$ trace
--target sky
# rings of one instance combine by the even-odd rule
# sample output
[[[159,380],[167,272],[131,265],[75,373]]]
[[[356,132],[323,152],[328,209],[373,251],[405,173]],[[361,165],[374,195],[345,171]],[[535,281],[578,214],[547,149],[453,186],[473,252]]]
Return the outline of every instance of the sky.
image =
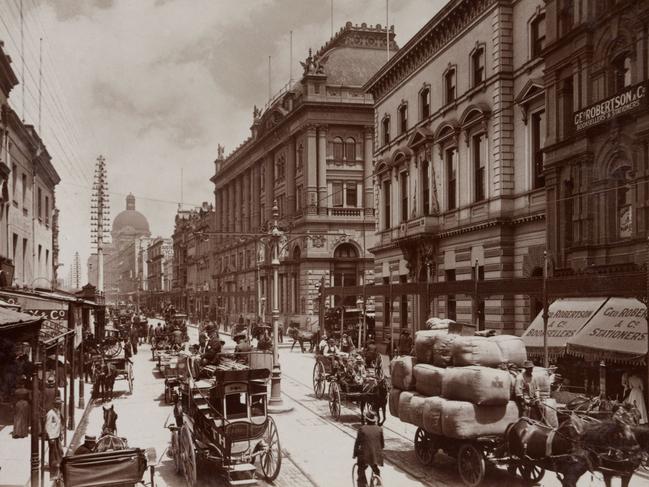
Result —
[[[296,79],[301,73],[300,61],[324,44],[331,36],[331,0],[1,0],[0,5],[0,35],[18,78],[25,81],[10,94],[10,104],[25,121],[38,127],[61,179],[56,198],[60,214],[61,278],[67,275],[75,251],[80,253],[85,283],[87,257],[90,253],[90,197],[95,160],[101,153],[107,161],[112,218],[125,207],[126,194],[135,194],[137,208],[148,218],[153,236],[169,237],[173,231],[174,217],[181,199],[186,206],[198,206],[204,201],[213,202],[212,177],[218,144],[224,145],[226,156],[249,136],[254,104],[261,107],[268,101],[268,56],[271,56],[271,93],[277,92],[288,82],[290,73],[290,30],[293,34],[293,72]],[[401,47],[445,4],[444,0],[389,0],[389,23],[395,26],[396,40]],[[333,0],[333,24],[336,31],[347,22],[386,25],[386,0]]]

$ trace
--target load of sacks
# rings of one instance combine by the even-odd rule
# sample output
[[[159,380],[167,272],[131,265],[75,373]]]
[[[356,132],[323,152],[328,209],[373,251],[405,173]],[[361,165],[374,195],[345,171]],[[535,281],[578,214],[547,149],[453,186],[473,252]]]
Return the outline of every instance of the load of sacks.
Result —
[[[405,356],[394,359],[391,364],[392,389],[389,398],[390,413],[403,421],[420,427],[431,433],[460,439],[503,434],[507,426],[518,419],[519,411],[516,403],[512,400],[514,379],[509,371],[498,368],[502,363],[512,363],[520,367],[527,359],[525,345],[519,337],[507,335],[489,337],[456,335],[436,330],[424,330],[416,333],[415,344],[415,357]]]

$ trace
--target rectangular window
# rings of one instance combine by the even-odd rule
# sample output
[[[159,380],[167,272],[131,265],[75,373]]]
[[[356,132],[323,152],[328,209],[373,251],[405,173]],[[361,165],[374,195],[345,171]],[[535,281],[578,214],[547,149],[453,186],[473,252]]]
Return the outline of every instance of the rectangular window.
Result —
[[[13,244],[12,249],[12,254],[13,252],[12,259],[15,267],[16,263],[16,257],[18,245],[18,235],[14,233],[13,235],[12,242]]]
[[[29,284],[26,282],[27,276],[26,268],[27,258],[27,252],[28,240],[25,238],[23,238],[22,243],[22,272],[23,284]]]
[[[446,104],[450,103],[454,101],[456,97],[456,74],[455,69],[450,69],[445,75],[445,84]]]
[[[573,0],[561,0],[559,7],[559,30],[561,36],[568,34],[572,30],[574,19],[574,11]]]
[[[348,138],[345,143],[345,159],[348,161],[355,161],[356,159],[356,141],[352,138]]]
[[[38,209],[38,219],[41,220],[42,218],[42,192],[41,188],[38,188],[38,193],[37,191],[38,197],[37,207]]]
[[[427,159],[422,162],[422,172],[421,176],[422,180],[422,189],[423,211],[424,215],[430,215],[430,181],[428,173],[429,171],[429,163]]]
[[[391,118],[388,117],[384,118],[382,123],[383,137],[383,143],[385,144],[389,144],[390,140],[390,119]]]
[[[573,118],[574,104],[574,98],[573,81],[572,77],[568,77],[563,81],[561,93],[563,114],[563,135],[565,139],[574,133],[574,122]]]
[[[486,160],[485,147],[486,146],[484,134],[480,134],[473,137],[473,149],[475,188],[475,201],[481,201],[485,199]]]
[[[356,182],[345,182],[345,205],[348,207],[357,207],[358,203],[357,202],[357,186]]]
[[[18,172],[16,164],[12,164],[12,185],[13,199],[14,203],[18,204],[17,176]]]
[[[45,196],[45,223],[48,224],[49,224],[50,211],[49,200],[49,196]]]
[[[391,228],[391,184],[389,180],[383,183],[383,192],[384,220],[384,228],[387,229]]]
[[[531,53],[533,59],[541,56],[543,50],[545,46],[545,15],[541,14],[532,22],[531,27]]]
[[[445,151],[445,157],[447,176],[447,210],[454,210],[457,206],[457,148],[450,148]]]
[[[342,207],[344,202],[343,197],[343,181],[332,181],[332,189],[333,207]]]
[[[22,204],[23,210],[26,210],[27,196],[27,175],[23,173],[22,176]]]
[[[476,86],[481,83],[484,79],[485,75],[485,63],[484,48],[479,48],[472,54],[473,74],[473,85]]]
[[[408,131],[408,109],[407,105],[402,105],[399,109],[399,115],[400,133],[402,134]]]
[[[400,302],[400,308],[399,312],[400,318],[400,325],[402,329],[408,328],[408,295],[401,295]]]
[[[456,303],[456,299],[455,295],[447,295],[447,318],[453,320],[457,320]],[[455,269],[449,269],[445,271],[445,281],[452,282],[456,280],[456,274]]]
[[[423,119],[427,119],[430,115],[430,90],[427,88],[420,93],[421,117]]]
[[[299,213],[301,209],[302,205],[303,191],[303,185],[298,185],[296,189],[295,206],[296,213]]]
[[[406,222],[408,219],[408,174],[404,171],[400,176],[401,205],[401,222]]]
[[[543,171],[543,154],[542,149],[544,145],[545,137],[545,114],[543,110],[533,113],[531,116],[531,137],[532,151],[533,177],[533,189],[540,188],[545,186],[545,181]]]

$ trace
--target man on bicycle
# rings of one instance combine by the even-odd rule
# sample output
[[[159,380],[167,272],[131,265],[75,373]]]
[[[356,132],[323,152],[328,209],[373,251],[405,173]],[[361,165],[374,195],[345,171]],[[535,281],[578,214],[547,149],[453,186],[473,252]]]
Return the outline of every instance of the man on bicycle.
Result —
[[[366,424],[361,426],[356,437],[353,454],[353,458],[357,458],[358,473],[357,474],[357,483],[358,487],[365,487],[368,485],[365,471],[369,465],[375,475],[380,477],[380,473],[379,466],[383,466],[383,458],[384,438],[382,428],[376,424],[376,415],[371,411],[366,411],[365,416]]]

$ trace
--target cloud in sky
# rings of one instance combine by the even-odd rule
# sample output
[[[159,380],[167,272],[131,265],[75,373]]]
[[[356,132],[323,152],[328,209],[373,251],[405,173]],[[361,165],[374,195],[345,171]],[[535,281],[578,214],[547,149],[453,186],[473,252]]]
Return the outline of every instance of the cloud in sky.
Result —
[[[43,135],[63,180],[57,192],[57,203],[61,210],[61,258],[64,275],[75,251],[80,251],[84,265],[89,252],[89,181],[97,155],[104,154],[108,163],[112,218],[125,207],[124,197],[129,191],[137,196],[137,208],[148,217],[153,235],[170,236],[180,193],[180,168],[184,168],[184,202],[194,204],[213,200],[211,177],[217,144],[224,144],[228,153],[249,135],[253,105],[263,106],[267,100],[268,56],[272,57],[272,89],[277,92],[289,79],[289,31],[293,31],[293,72],[296,79],[301,72],[298,61],[306,57],[309,46],[316,50],[329,39],[331,22],[329,0],[29,0],[26,17],[27,67],[38,73],[38,36],[43,36],[46,54],[44,91],[51,90],[65,106],[66,122],[57,119],[55,106],[44,117]],[[398,44],[403,45],[445,2],[441,0],[391,0],[389,22],[395,26]],[[385,1],[374,0],[334,0],[334,27],[336,31],[347,21],[385,24]],[[15,10],[0,6],[0,14],[10,20],[8,28],[0,23],[0,36],[10,35],[17,39],[20,31]],[[5,43],[19,72],[20,53],[12,43]],[[12,93],[14,106],[21,101],[19,88]],[[33,93],[37,89],[33,79],[26,80]],[[75,175],[82,163],[86,177]],[[31,96],[31,114],[37,113]],[[74,167],[67,159],[78,161]]]

